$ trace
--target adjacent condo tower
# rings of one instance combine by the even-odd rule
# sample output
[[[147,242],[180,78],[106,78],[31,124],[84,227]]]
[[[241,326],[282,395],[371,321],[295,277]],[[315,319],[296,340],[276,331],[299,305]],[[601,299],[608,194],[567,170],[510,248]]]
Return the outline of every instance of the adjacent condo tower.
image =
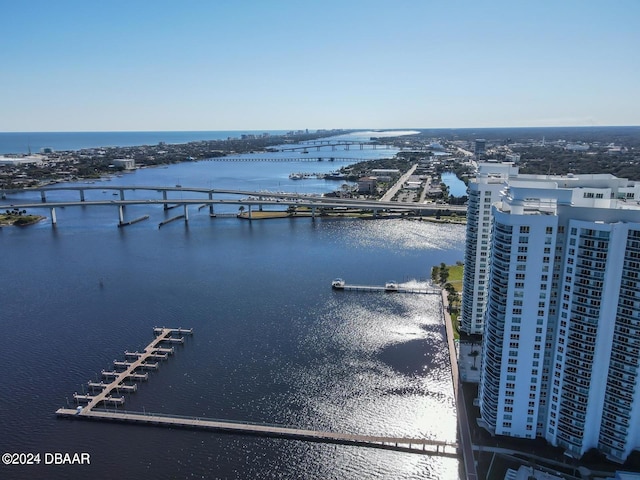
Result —
[[[478,422],[491,433],[524,438],[542,437],[577,457],[596,447],[614,461],[623,462],[632,450],[640,448],[640,185],[609,175],[542,176],[518,175],[511,165],[481,165],[478,180],[470,185],[469,218],[465,266],[462,329],[475,334],[481,327],[483,335],[482,371],[479,395],[481,417]],[[491,221],[489,238],[484,230],[485,217]],[[503,181],[497,194],[491,182]]]

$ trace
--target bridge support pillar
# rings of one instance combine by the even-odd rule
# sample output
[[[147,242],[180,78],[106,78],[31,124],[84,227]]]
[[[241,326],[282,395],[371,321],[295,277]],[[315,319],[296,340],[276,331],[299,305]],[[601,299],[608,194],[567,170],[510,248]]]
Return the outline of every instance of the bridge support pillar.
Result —
[[[259,210],[260,212],[263,211],[263,206],[261,203],[259,206]]]
[[[45,191],[41,191],[40,194],[41,192],[41,201],[44,203],[46,203],[46,196]]]
[[[312,206],[312,219],[315,220],[316,212],[316,206]]]
[[[215,216],[213,203],[210,203],[209,206],[209,212],[210,216]],[[208,195],[209,196],[209,200],[213,201],[213,193],[210,192]]]
[[[167,191],[165,190],[162,191],[163,196],[163,200],[167,201]],[[165,202],[163,206],[164,211],[165,210],[168,210],[168,204]]]
[[[121,205],[118,206],[119,214],[119,225],[121,226],[124,222],[124,215],[123,206]]]
[[[85,194],[84,190],[80,190],[80,198],[81,202],[85,202]]]
[[[186,204],[183,205],[184,209],[184,214],[185,222],[186,224],[189,220],[188,211],[188,205]]]
[[[124,189],[120,189],[120,200],[124,201],[125,199],[124,193]]]
[[[378,216],[378,211],[379,210],[375,209],[373,211],[373,216],[374,218],[378,218],[379,214]]]
[[[57,220],[55,208],[53,207],[50,209],[51,213],[51,222],[52,226],[55,226],[57,224]]]
[[[248,205],[248,218],[251,222],[252,218],[252,205]]]

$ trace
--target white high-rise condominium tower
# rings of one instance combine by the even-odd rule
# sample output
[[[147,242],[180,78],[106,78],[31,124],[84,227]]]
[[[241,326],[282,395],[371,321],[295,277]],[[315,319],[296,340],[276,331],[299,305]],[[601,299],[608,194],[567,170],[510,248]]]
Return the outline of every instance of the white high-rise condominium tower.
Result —
[[[484,304],[483,333],[482,371],[479,392],[481,425],[494,434],[525,438],[544,437],[553,445],[561,446],[574,456],[580,456],[593,447],[602,450],[611,460],[624,461],[632,450],[640,448],[640,184],[606,175],[545,176],[518,175],[505,179],[501,191],[491,202],[492,225],[487,264],[488,276],[484,285],[485,299],[472,290],[473,297],[462,301]],[[482,237],[470,235],[466,241],[482,246]],[[477,263],[471,266],[479,273],[482,267]],[[465,271],[465,296],[469,277]]]
[[[460,329],[469,334],[481,334],[483,329],[483,319],[487,293],[489,250],[491,226],[491,204],[498,200],[500,192],[508,179],[516,176],[519,168],[510,163],[479,163],[477,178],[469,183],[468,194],[466,243],[464,263],[463,289],[464,293],[460,318]]]

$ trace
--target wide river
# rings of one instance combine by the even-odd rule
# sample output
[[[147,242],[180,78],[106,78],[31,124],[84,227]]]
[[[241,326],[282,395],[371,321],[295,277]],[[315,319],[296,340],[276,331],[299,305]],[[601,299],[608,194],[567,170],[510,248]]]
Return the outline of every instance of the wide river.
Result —
[[[91,465],[0,466],[0,478],[22,479],[205,478],[254,479],[308,478],[319,479],[458,479],[459,460],[365,448],[176,429],[63,420],[55,418],[55,409],[73,404],[72,396],[124,357],[124,351],[142,349],[153,337],[153,326],[193,327],[194,335],[133,394],[126,396],[126,410],[270,423],[341,432],[433,438],[456,441],[456,416],[441,307],[438,296],[336,292],[329,287],[332,279],[339,276],[353,283],[381,285],[390,280],[416,283],[428,279],[431,266],[462,260],[464,227],[403,220],[373,220],[281,219],[249,222],[230,217],[209,218],[207,209],[191,209],[188,226],[180,220],[158,229],[158,222],[169,215],[158,206],[128,207],[127,217],[150,214],[151,220],[117,229],[117,209],[109,207],[59,209],[56,229],[46,221],[27,228],[7,227],[0,229],[0,320],[4,337],[0,376],[0,452],[88,452]],[[317,180],[288,180],[289,172],[326,171],[339,167],[325,162],[276,163],[264,162],[200,162],[141,170],[105,181],[104,185],[175,185],[221,188],[291,190],[320,193],[340,188],[340,183]],[[37,194],[11,195],[8,203],[39,199]],[[67,192],[53,198],[78,199],[77,193]],[[98,190],[90,194],[98,199],[112,194]]]

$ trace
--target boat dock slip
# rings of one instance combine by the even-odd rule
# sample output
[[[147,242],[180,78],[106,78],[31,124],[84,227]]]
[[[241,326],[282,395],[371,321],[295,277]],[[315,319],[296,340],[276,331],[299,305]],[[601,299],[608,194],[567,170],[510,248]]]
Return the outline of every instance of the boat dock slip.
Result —
[[[60,417],[66,417],[90,420],[109,421],[170,427],[175,428],[192,428],[213,431],[302,440],[315,442],[362,446],[414,453],[457,457],[458,443],[431,439],[425,439],[353,434],[311,430],[265,424],[201,418],[176,416],[138,412],[95,410],[88,411],[86,408],[79,412],[77,410],[61,408],[55,412]]]
[[[168,353],[163,353],[155,352],[150,354],[149,354],[148,358],[154,359],[157,360],[166,360],[168,357]],[[130,352],[126,351],[124,352],[126,357],[133,357],[138,358],[143,355],[145,354],[135,351],[137,352]]]
[[[115,367],[125,369],[121,371],[102,371],[102,378],[114,379],[109,383],[99,382],[88,382],[89,388],[102,390],[94,395],[81,395],[74,393],[73,398],[78,402],[87,402],[87,405],[74,411],[79,415],[90,414],[93,408],[101,404],[107,404],[120,405],[124,404],[124,397],[114,397],[110,394],[114,391],[137,392],[137,385],[128,385],[123,382],[130,380],[148,380],[148,373],[140,373],[138,369],[158,369],[159,362],[147,362],[147,360],[158,358],[166,359],[168,354],[174,352],[173,347],[169,348],[161,347],[164,342],[179,342],[184,343],[184,337],[175,338],[172,334],[192,334],[193,329],[154,328],[155,339],[141,352],[125,352],[125,355],[137,357],[134,361],[113,361]]]
[[[160,347],[153,350],[153,354],[169,354],[169,355],[174,353],[174,348],[172,347],[168,348],[164,348]]]
[[[109,395],[104,397],[101,401],[105,403],[112,404],[117,404],[121,405],[124,404],[124,397],[114,397]],[[84,402],[91,402],[97,397],[89,395],[82,395],[74,393],[73,397],[77,403]]]
[[[134,373],[126,376],[125,379],[128,380],[140,381],[144,381],[148,380],[148,373]],[[103,370],[101,373],[104,378],[108,378],[119,377],[123,372],[111,371],[107,371]]]
[[[157,335],[163,334],[164,332],[168,330],[170,334],[188,335],[192,335],[193,333],[193,328],[188,329],[178,328],[155,327],[153,332]]]
[[[168,337],[163,340],[169,343],[176,343],[183,344],[184,342],[184,337],[175,338],[173,337]]]
[[[121,384],[113,388],[117,391],[133,392],[137,391],[137,384],[129,385],[125,384]],[[110,385],[103,382],[93,382],[89,381],[87,386],[91,389],[103,389]]]
[[[156,362],[153,363],[143,362],[140,363],[136,361],[137,362],[115,361],[114,359],[114,366],[120,368],[128,368],[133,365],[137,363],[137,367],[143,369],[157,369],[159,364]]]

